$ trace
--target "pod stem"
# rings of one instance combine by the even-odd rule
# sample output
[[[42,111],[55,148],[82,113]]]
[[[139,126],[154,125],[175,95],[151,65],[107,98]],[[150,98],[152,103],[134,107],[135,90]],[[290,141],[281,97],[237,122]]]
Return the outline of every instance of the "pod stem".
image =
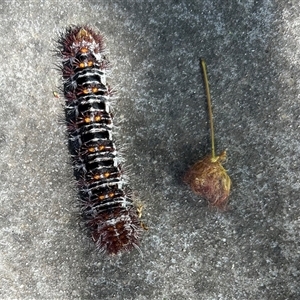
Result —
[[[211,145],[211,154],[213,162],[216,158],[215,151],[214,130],[213,116],[212,109],[212,103],[210,93],[209,82],[208,80],[207,69],[205,61],[202,57],[200,60],[200,62],[203,74],[204,81],[206,93],[208,107],[209,121],[210,125]]]

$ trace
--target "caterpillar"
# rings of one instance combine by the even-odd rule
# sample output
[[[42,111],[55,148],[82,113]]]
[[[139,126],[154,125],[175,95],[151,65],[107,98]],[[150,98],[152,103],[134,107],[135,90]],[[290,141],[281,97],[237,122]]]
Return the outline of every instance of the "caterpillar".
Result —
[[[120,162],[120,156],[113,139],[113,116],[111,110],[112,90],[106,82],[106,76],[109,69],[109,63],[106,57],[105,45],[102,35],[87,26],[71,26],[60,37],[58,51],[62,64],[60,67],[62,75],[62,89],[65,100],[65,111],[69,145],[75,177],[78,182],[81,216],[99,252],[115,255],[135,248],[139,249],[139,243],[142,227],[139,217],[140,212],[133,202]]]

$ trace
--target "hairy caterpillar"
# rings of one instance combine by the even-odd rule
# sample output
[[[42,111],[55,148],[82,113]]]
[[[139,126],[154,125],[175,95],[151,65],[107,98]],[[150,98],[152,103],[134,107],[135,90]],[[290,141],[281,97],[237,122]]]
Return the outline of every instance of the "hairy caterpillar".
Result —
[[[59,40],[59,52],[62,62],[63,92],[65,99],[66,120],[69,139],[69,146],[74,167],[74,173],[78,182],[80,201],[81,215],[98,249],[112,255],[138,247],[138,243],[142,229],[137,210],[128,191],[120,163],[119,155],[112,136],[113,120],[110,105],[110,100],[112,96],[112,91],[106,83],[106,74],[109,64],[105,56],[103,37],[87,26],[69,27]]]

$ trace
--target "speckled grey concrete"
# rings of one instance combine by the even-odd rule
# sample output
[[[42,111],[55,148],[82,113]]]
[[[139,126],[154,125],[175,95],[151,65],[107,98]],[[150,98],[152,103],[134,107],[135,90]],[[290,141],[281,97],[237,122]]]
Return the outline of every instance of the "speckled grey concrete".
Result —
[[[298,1],[225,1],[221,0],[75,1],[33,1],[1,1],[0,6],[1,43],[0,172],[0,299],[7,299],[270,299],[300,299],[299,276],[300,183],[299,178],[299,113],[300,5]],[[111,259],[99,255],[79,224],[75,202],[76,196],[63,125],[63,99],[52,97],[60,82],[59,74],[54,68],[57,61],[53,54],[58,33],[71,24],[89,24],[104,32],[114,68],[110,83],[117,88],[119,98],[114,112],[119,125],[119,142],[127,145],[123,151],[130,168],[131,186],[146,205],[143,220],[149,227],[141,243],[142,256],[136,251]],[[209,151],[206,102],[198,60],[201,55],[207,59],[216,126],[217,150],[228,150],[228,161],[226,166],[233,181],[229,212],[223,213],[208,209],[205,201],[193,195],[180,180],[188,167]]]

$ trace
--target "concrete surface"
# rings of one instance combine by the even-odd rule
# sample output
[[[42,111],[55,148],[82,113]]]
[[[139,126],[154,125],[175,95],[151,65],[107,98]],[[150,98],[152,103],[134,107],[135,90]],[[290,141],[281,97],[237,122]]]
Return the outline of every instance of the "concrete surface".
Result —
[[[299,218],[300,207],[299,194],[299,113],[300,5],[298,1],[240,1],[207,0],[87,1],[6,1],[0,2],[1,46],[0,182],[0,299],[217,299],[300,299]],[[105,33],[114,75],[108,81],[117,88],[119,97],[115,110],[116,120],[119,124],[119,142],[127,145],[123,150],[130,170],[131,186],[146,205],[143,220],[149,227],[141,243],[142,256],[136,251],[111,259],[99,255],[81,227],[76,206],[76,196],[63,125],[63,99],[52,96],[61,82],[59,74],[55,69],[57,59],[53,54],[58,34],[71,24],[89,24]],[[229,212],[224,213],[209,210],[205,201],[193,195],[180,180],[188,167],[209,151],[206,102],[198,60],[199,56],[206,57],[212,93],[218,152],[226,148],[229,156],[226,166],[233,181]]]

